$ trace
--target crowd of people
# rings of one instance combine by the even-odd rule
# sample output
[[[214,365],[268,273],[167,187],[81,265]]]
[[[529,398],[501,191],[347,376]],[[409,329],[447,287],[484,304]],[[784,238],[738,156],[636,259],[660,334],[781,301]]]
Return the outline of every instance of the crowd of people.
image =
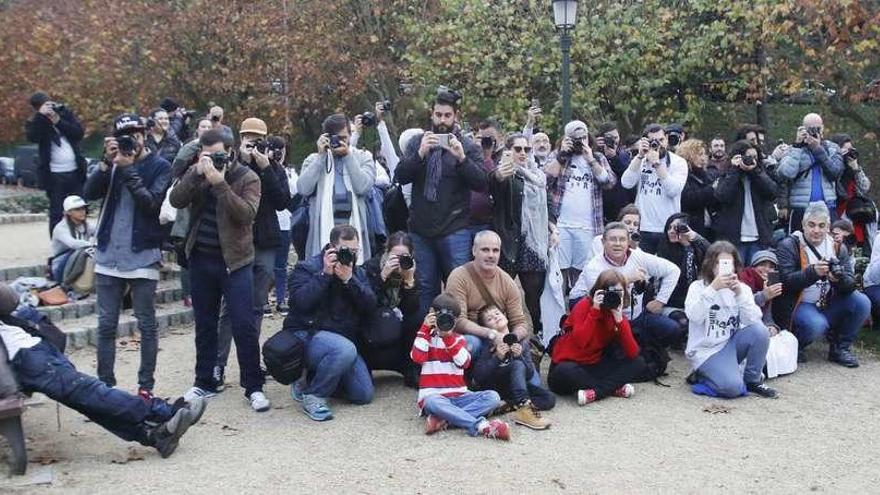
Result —
[[[647,124],[640,135],[622,137],[615,122],[601,123],[594,133],[582,120],[568,122],[556,144],[538,126],[540,107],[529,108],[522,132],[505,134],[499,121],[488,119],[465,132],[458,93],[441,86],[432,102],[428,126],[404,130],[396,144],[385,121],[387,101],[362,116],[330,115],[323,122],[320,136],[297,174],[288,162],[287,143],[256,116],[241,121],[236,139],[217,106],[200,119],[167,97],[148,117],[120,114],[104,142],[103,160],[87,176],[79,146],[84,131],[72,111],[40,92],[29,99],[35,113],[27,125],[28,137],[39,144],[41,176],[51,203],[52,274],[62,273],[66,256],[86,248],[94,259],[98,308],[97,379],[78,374],[91,385],[88,398],[56,389],[53,380],[73,380],[75,371],[51,343],[7,322],[0,334],[25,391],[42,391],[80,411],[119,436],[155,446],[164,454],[203,410],[206,400],[226,389],[225,367],[231,343],[235,343],[244,398],[256,412],[269,410],[260,345],[262,319],[275,284],[275,309],[284,316],[283,330],[299,343],[303,372],[290,386],[290,395],[314,421],[332,420],[331,397],[365,405],[374,399],[373,370],[396,370],[415,389],[427,435],[454,426],[472,435],[508,440],[512,428],[497,416],[510,413],[514,423],[537,430],[550,428],[549,412],[559,396],[573,396],[580,406],[608,397],[632,398],[636,384],[663,376],[670,350],[682,351],[690,369],[687,379],[694,393],[730,398],[748,394],[777,398],[767,379],[793,372],[814,341],[828,340],[828,360],[851,369],[859,366],[852,344],[866,321],[880,314],[880,250],[873,250],[878,213],[867,195],[870,185],[849,135],[826,136],[820,115],[808,113],[790,143],[768,148],[763,127],[748,124],[738,129],[732,142],[713,135],[708,147],[679,124]],[[188,303],[194,310],[196,356],[193,385],[172,405],[154,397],[158,343],[154,300],[164,248],[177,252]],[[128,293],[142,338],[137,397],[115,389],[114,354],[119,312]],[[109,406],[129,410],[124,423],[101,421]],[[369,127],[375,127],[379,145],[370,150],[357,147]],[[854,250],[871,260],[860,283],[855,273]],[[87,201],[103,200],[97,226],[88,223]],[[66,371],[55,378],[40,364],[46,360]],[[292,244],[299,262],[286,270]],[[541,357],[549,355],[549,371],[542,378]]]

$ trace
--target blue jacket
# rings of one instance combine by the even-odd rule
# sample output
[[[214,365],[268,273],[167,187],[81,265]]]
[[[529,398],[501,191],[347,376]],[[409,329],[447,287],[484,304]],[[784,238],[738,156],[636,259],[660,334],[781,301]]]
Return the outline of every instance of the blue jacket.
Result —
[[[345,284],[336,276],[323,274],[323,252],[297,263],[288,279],[289,295],[289,313],[283,324],[284,329],[301,330],[321,330],[330,331],[341,335],[356,343],[358,334],[377,310],[377,299],[372,289],[364,268],[356,266],[349,282]]]
[[[102,199],[107,195],[107,199],[103,207],[101,222],[98,228],[98,249],[103,251],[107,246],[122,187],[127,187],[134,199],[136,211],[132,226],[132,251],[137,252],[147,249],[160,248],[170,230],[171,225],[165,226],[160,225],[158,215],[169,185],[171,168],[170,163],[151,152],[147,157],[125,168],[116,167],[116,172],[112,173],[112,168],[105,172],[98,168],[87,178],[84,188],[85,199],[91,201]],[[111,185],[111,174],[113,181]]]
[[[831,141],[825,140],[816,151],[812,151],[807,147],[791,147],[780,162],[776,173],[782,178],[786,179],[790,184],[788,206],[794,208],[805,208],[809,203],[812,187],[812,173],[811,168],[814,160],[818,163],[822,171],[822,187],[825,201],[829,203],[835,203],[837,196],[835,184],[844,171],[844,162],[838,146]]]

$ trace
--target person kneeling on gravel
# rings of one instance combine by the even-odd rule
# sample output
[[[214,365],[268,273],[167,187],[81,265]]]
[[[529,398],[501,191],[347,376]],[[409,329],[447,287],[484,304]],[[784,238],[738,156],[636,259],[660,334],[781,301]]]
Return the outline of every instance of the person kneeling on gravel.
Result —
[[[485,390],[492,389],[499,391],[503,400],[515,408],[514,422],[532,429],[541,430],[549,428],[551,424],[539,411],[550,410],[555,406],[555,395],[540,384],[540,378],[534,379],[537,372],[530,356],[527,340],[520,341],[517,335],[509,332],[507,316],[496,306],[487,304],[478,314],[479,324],[502,334],[502,343],[490,346],[483,346],[480,354],[476,359],[472,376],[478,388]]]
[[[421,366],[418,401],[422,414],[427,415],[425,433],[429,435],[444,429],[449,425],[467,430],[470,436],[482,436],[506,441],[510,439],[510,429],[508,424],[498,419],[487,420],[486,416],[496,409],[501,403],[500,395],[493,390],[474,392],[467,388],[463,372],[471,365],[471,357],[463,336],[453,331],[461,312],[461,307],[455,298],[446,292],[433,299],[430,310],[416,336],[410,356],[415,363]]]
[[[4,364],[8,358],[22,391],[28,394],[39,392],[77,411],[124,440],[137,442],[157,449],[162,458],[166,458],[174,452],[180,439],[190,426],[200,419],[206,407],[204,400],[198,397],[188,402],[179,399],[173,405],[162,399],[131,394],[108,386],[98,379],[77,371],[74,366],[64,354],[48,340],[40,337],[27,322],[17,321],[11,314],[18,304],[18,295],[6,284],[0,283],[0,345],[0,364]]]

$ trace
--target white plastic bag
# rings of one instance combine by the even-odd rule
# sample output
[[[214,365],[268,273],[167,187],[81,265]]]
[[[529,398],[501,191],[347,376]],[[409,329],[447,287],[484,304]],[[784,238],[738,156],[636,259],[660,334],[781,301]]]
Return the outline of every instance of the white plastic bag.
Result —
[[[567,308],[563,288],[563,278],[561,270],[559,266],[557,248],[552,248],[548,254],[548,266],[544,289],[540,299],[543,330],[543,334],[542,339],[545,346],[548,345],[552,337],[559,333],[560,329],[560,322],[562,318],[567,312]]]
[[[177,217],[177,208],[173,207],[170,202],[170,195],[176,183],[176,182],[170,186],[166,192],[165,198],[161,206],[159,214],[159,222],[161,226],[175,221]]]

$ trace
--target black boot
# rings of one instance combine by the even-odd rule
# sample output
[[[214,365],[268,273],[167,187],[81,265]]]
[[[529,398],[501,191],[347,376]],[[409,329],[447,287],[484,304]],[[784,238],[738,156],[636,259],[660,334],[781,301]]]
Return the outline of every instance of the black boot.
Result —
[[[859,367],[859,362],[856,356],[849,347],[845,347],[833,345],[829,349],[828,360],[839,364],[848,368],[855,368]]]

